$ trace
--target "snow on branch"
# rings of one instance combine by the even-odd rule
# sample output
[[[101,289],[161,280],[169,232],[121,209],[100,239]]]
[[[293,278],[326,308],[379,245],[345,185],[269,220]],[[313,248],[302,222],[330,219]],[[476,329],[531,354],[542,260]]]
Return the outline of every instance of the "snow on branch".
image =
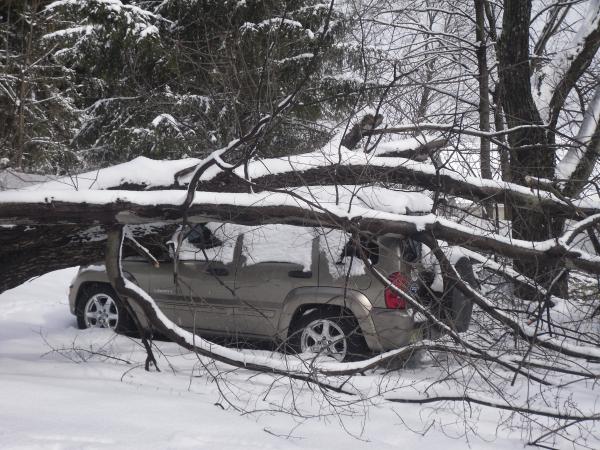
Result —
[[[578,30],[563,50],[558,52],[550,62],[533,75],[532,79],[534,96],[542,119],[554,129],[560,112],[569,93],[581,75],[590,65],[600,45],[600,0],[590,0],[588,6]]]
[[[85,1],[79,0],[57,0],[46,6],[46,10],[51,11],[58,8],[63,7],[79,8],[83,9],[87,7],[93,6],[105,8],[106,10],[121,14],[124,10],[127,15],[127,13],[132,13],[138,16],[148,18],[156,19],[161,17],[147,10],[134,5],[124,3],[119,0],[89,0]]]
[[[600,203],[591,200],[567,201],[551,192],[502,181],[490,180],[472,176],[466,176],[446,168],[436,169],[432,164],[420,162],[408,158],[380,156],[339,148],[339,140],[335,139],[318,151],[286,157],[267,159],[250,162],[246,168],[253,183],[254,190],[281,188],[297,185],[319,185],[326,179],[342,184],[371,184],[375,182],[395,183],[414,186],[476,201],[487,200],[495,200],[501,203],[509,202],[531,210],[540,211],[544,210],[570,217],[575,218],[600,212]],[[230,172],[224,173],[217,170],[206,171],[197,187],[204,190],[214,190],[235,192],[246,191],[248,187],[242,167]],[[178,177],[179,182],[185,183],[185,177]]]
[[[226,165],[219,163],[231,148],[242,145],[239,140],[232,141],[229,145],[210,156],[204,161],[192,158],[179,160],[161,161],[140,157],[129,162],[96,171],[66,177],[29,187],[29,191],[42,191],[100,189],[180,189],[190,185],[190,179],[201,163],[207,163],[208,167],[198,174],[197,189],[208,191],[247,192],[249,188],[245,170],[252,181],[252,189],[256,191],[304,185],[322,185],[325,178],[334,183],[353,185],[380,183],[396,183],[400,185],[410,185],[475,201],[494,200],[500,203],[511,203],[530,210],[545,211],[576,219],[600,212],[600,202],[588,199],[580,200],[568,199],[540,186],[523,186],[518,184],[463,175],[447,168],[436,169],[432,164],[417,161],[396,155],[416,152],[424,145],[441,145],[440,140],[435,139],[424,144],[414,139],[406,139],[388,142],[381,148],[369,154],[340,147],[339,135],[320,150],[292,156],[250,161],[247,165],[225,170]]]
[[[586,111],[578,134],[576,139],[577,145],[571,147],[567,153],[557,165],[556,170],[556,178],[559,180],[570,180],[575,177],[578,180],[587,180],[595,165],[600,144],[600,87],[597,87],[593,98],[589,104]]]
[[[323,226],[350,230],[357,226],[358,231],[375,234],[392,234],[410,236],[426,232],[452,244],[466,246],[470,248],[490,251],[513,258],[561,260],[568,265],[591,273],[600,274],[600,257],[593,256],[580,249],[572,248],[572,231],[559,238],[536,242],[514,239],[465,226],[431,214],[419,216],[398,214],[354,205],[350,213],[347,204],[319,204],[313,192],[266,192],[250,194],[206,192],[196,191],[193,200],[188,204],[188,191],[164,191],[137,192],[127,191],[106,191],[6,192],[0,193],[0,223],[9,225],[20,224],[123,224],[148,223],[178,220],[186,213],[189,221],[222,221],[250,225],[273,223],[307,226]],[[600,220],[600,214],[588,218],[583,229]]]
[[[540,333],[538,329],[530,324],[525,322],[506,312],[499,309],[487,298],[467,283],[461,276],[456,269],[449,261],[438,245],[433,250],[444,271],[457,282],[456,286],[487,314],[504,326],[511,330],[518,337],[534,344],[539,347],[560,353],[567,356],[600,362],[600,349],[594,346],[584,345],[578,345],[568,342],[568,338],[562,339],[546,334]]]

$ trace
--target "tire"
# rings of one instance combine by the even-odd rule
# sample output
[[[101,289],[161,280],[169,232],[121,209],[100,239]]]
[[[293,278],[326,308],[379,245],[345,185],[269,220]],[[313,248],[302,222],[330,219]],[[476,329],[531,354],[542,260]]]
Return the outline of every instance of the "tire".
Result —
[[[76,310],[77,323],[79,329],[95,328],[108,328],[113,329],[116,333],[129,334],[134,333],[136,328],[132,319],[129,314],[125,311],[121,301],[112,287],[106,284],[92,284],[83,287],[79,292]]]
[[[453,287],[451,293],[453,320],[455,330],[459,332],[463,332],[468,330],[471,318],[473,305],[471,300],[467,298],[463,292],[456,287]],[[468,258],[460,258],[455,265],[457,271],[463,280],[467,282],[473,288],[478,289],[478,282],[473,270],[472,265]]]
[[[299,317],[293,325],[292,331],[289,336],[290,347],[297,353],[305,353],[310,352],[320,355],[328,355],[341,362],[360,359],[369,351],[356,320],[352,314],[336,308],[322,308],[312,310]]]

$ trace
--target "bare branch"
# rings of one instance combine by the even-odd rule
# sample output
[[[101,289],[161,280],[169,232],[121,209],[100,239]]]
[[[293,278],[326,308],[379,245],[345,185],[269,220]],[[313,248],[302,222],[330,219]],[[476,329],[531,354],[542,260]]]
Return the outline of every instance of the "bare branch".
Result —
[[[507,403],[499,403],[491,400],[464,395],[466,396],[439,396],[420,398],[386,398],[387,401],[411,404],[424,404],[440,402],[465,402],[471,404],[476,404],[506,410],[523,414],[529,414],[565,420],[592,421],[600,420],[600,415],[596,414],[584,415],[576,415],[567,413],[555,412],[551,410],[538,409],[527,407],[521,407]]]
[[[556,128],[557,121],[567,97],[579,79],[592,62],[600,46],[600,1],[592,0],[589,5],[579,29],[565,50],[558,53],[545,69],[538,74],[539,93],[542,103],[542,108],[547,108],[542,115],[547,119],[551,129]],[[548,90],[552,90],[548,105],[544,104],[549,95]]]

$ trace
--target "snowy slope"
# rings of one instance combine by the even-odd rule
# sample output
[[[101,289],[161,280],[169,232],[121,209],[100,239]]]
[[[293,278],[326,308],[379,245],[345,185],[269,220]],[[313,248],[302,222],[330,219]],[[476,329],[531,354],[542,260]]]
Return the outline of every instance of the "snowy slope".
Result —
[[[213,376],[222,365],[216,366],[182,351],[173,343],[159,342],[161,373],[146,373],[140,365],[144,358],[138,342],[105,330],[77,330],[67,305],[67,287],[76,270],[68,269],[48,274],[0,295],[0,448],[13,449],[236,449],[324,449],[331,450],[366,449],[381,450],[403,448],[440,449],[488,448],[507,449],[522,448],[527,432],[498,427],[499,413],[489,409],[464,407],[460,404],[421,406],[394,404],[374,395],[379,389],[389,396],[414,395],[445,373],[426,359],[416,360],[411,368],[385,375],[381,370],[350,380],[345,386],[370,399],[326,392],[329,403],[318,389],[239,369],[222,374],[217,385]],[[439,387],[451,390],[449,383]],[[89,350],[106,356],[92,355]]]

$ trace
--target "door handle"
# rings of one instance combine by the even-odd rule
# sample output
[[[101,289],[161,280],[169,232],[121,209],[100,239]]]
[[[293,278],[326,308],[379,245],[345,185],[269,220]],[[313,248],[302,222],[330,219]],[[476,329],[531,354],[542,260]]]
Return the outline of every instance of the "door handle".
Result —
[[[294,278],[298,278],[307,279],[312,277],[312,271],[292,270],[288,272],[288,276]]]
[[[205,273],[210,275],[217,276],[225,276],[229,275],[229,271],[227,268],[217,267],[210,267],[205,270]]]

